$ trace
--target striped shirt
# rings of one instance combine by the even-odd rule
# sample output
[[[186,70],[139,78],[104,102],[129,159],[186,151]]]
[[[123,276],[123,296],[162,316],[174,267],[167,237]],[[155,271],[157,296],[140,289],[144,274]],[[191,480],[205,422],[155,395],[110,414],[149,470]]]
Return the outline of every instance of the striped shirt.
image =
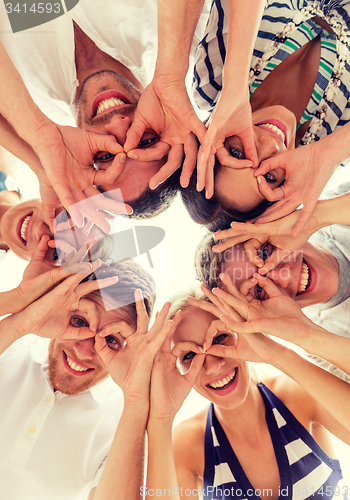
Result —
[[[273,445],[280,476],[279,499],[304,500],[311,497],[321,500],[336,498],[342,500],[346,498],[346,486],[337,486],[342,477],[339,461],[331,458],[324,452],[309,433],[278,398],[263,383],[257,383],[258,387],[263,398],[266,411],[266,420]],[[205,463],[203,493],[204,498],[215,500],[243,499],[261,500],[260,496],[262,492],[253,487],[242,468],[221,426],[215,415],[213,404],[211,404],[208,414],[205,435]],[[272,496],[272,490],[265,490],[266,495]]]
[[[319,35],[321,40],[321,56],[319,69],[313,93],[299,125],[311,119],[308,129],[301,141],[304,144],[321,139],[349,121],[350,115],[349,93],[350,89],[350,56],[349,52],[350,30],[350,0],[289,0],[279,1],[267,0],[266,6],[256,41],[252,58],[249,83],[251,95],[278,64],[299,48]],[[197,48],[193,85],[194,98],[199,108],[211,112],[218,100],[222,86],[222,72],[226,53],[229,0],[213,0],[205,35]],[[316,16],[322,17],[331,27],[335,34],[330,34],[311,19]]]

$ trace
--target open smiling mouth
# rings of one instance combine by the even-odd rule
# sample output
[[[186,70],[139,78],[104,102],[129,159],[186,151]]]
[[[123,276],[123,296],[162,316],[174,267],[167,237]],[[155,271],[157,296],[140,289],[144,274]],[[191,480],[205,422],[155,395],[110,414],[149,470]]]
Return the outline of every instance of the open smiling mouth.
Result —
[[[91,368],[85,367],[75,362],[63,351],[64,359],[67,365],[71,372],[81,375],[93,370],[93,368]]]
[[[33,214],[33,212],[31,212],[31,213],[24,217],[20,220],[17,226],[17,234],[20,239],[25,246],[27,243],[27,228],[30,220]]]
[[[117,108],[123,106],[127,105],[131,105],[130,101],[122,94],[116,91],[108,91],[110,92],[105,92],[96,97],[93,102],[92,109],[92,117],[100,115]]]
[[[311,272],[310,268],[307,264],[303,258],[302,265],[302,267],[300,281],[298,286],[298,290],[297,295],[304,293],[309,287],[311,282]]]
[[[211,384],[207,384],[207,386],[216,391],[221,390],[227,389],[234,381],[236,378],[238,370],[237,366],[232,373],[223,379]]]
[[[275,135],[282,141],[285,146],[287,146],[286,137],[286,135],[284,131],[274,123],[266,122],[262,123],[255,125],[260,127],[265,128],[270,131]]]

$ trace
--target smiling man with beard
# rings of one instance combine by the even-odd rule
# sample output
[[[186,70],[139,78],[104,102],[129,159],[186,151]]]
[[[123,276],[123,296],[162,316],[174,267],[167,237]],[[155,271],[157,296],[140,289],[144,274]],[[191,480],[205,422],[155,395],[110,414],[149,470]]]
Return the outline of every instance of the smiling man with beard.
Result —
[[[152,312],[155,286],[153,279],[139,266],[131,261],[124,261],[95,271],[85,283],[80,284],[74,275],[77,286],[93,289],[95,279],[101,280],[118,275],[118,281],[105,289],[102,295],[98,289],[79,298],[77,307],[68,304],[68,295],[74,293],[74,286],[63,283],[26,309],[5,319],[10,346],[0,357],[1,382],[0,387],[1,415],[0,422],[0,472],[1,494],[7,500],[52,500],[92,498],[108,460],[108,455],[114,438],[118,441],[116,431],[123,407],[121,391],[109,376],[108,351],[118,356],[122,376],[125,338],[132,335],[139,326],[138,318],[140,306],[135,303],[135,290],[139,290],[139,302],[144,296],[144,329],[148,330],[148,319]],[[142,476],[142,464],[140,468],[132,470],[130,479],[125,472],[121,477],[131,485],[135,481],[137,490]],[[143,445],[143,432],[140,438],[134,433],[133,445],[130,449],[142,457]],[[37,336],[23,337],[29,331],[34,332]],[[135,411],[134,418],[139,419],[142,411]],[[101,344],[96,350],[96,336]],[[128,434],[122,426],[123,437]],[[71,338],[76,331],[76,339]],[[130,415],[127,422],[132,423]]]

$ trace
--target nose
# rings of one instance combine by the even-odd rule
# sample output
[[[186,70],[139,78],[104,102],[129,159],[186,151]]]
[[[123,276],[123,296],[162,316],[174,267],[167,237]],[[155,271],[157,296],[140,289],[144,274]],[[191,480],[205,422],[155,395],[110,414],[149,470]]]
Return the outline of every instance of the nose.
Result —
[[[272,157],[277,154],[282,150],[281,146],[278,140],[267,131],[261,128],[256,134],[256,141],[258,156],[259,163],[268,158]]]
[[[219,372],[219,371],[225,363],[225,360],[221,357],[215,356],[208,354],[207,353],[204,363],[204,367],[206,375],[209,375],[214,374]]]
[[[73,341],[70,347],[72,352],[77,360],[83,361],[89,361],[93,360],[93,359],[96,354],[94,347],[94,337],[92,337],[87,339],[79,341]]]
[[[291,266],[289,264],[281,263],[277,268],[270,271],[267,275],[276,285],[282,288],[286,288],[291,284],[292,280]]]
[[[124,116],[114,115],[109,123],[105,124],[105,129],[106,133],[115,136],[119,144],[123,146],[126,140],[126,134],[132,122],[132,118],[128,116]]]

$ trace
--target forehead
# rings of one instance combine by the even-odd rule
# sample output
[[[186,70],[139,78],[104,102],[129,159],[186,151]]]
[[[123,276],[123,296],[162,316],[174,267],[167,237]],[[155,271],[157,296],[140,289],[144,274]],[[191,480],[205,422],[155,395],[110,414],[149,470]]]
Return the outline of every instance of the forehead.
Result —
[[[113,300],[111,297],[104,295],[104,298],[106,302],[106,306],[114,308],[107,311],[105,309],[104,301],[99,293],[93,292],[83,297],[86,299],[91,301],[95,303],[98,309],[100,319],[99,328],[103,328],[107,324],[116,321],[124,321],[130,325],[136,325],[136,321],[133,316],[131,312],[131,306],[120,306],[118,302]]]
[[[222,272],[226,273],[233,282],[237,287],[244,281],[252,277],[254,272],[257,272],[258,268],[253,264],[249,260],[244,249],[243,245],[238,244],[232,247],[223,252],[222,258],[222,262],[221,266]]]
[[[185,341],[193,341],[199,345],[203,345],[206,332],[212,321],[217,320],[217,318],[211,314],[195,307],[189,306],[183,312],[183,318],[181,321],[174,334],[173,339],[175,343]]]

